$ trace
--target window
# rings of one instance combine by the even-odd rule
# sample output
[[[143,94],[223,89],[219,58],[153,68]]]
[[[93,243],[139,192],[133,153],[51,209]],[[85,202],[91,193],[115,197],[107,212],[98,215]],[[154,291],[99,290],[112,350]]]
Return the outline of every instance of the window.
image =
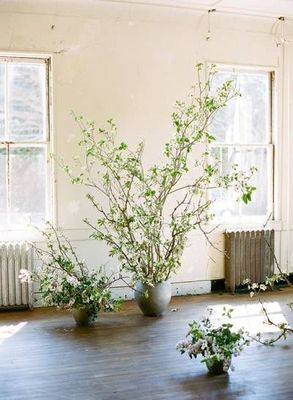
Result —
[[[232,220],[265,219],[272,213],[273,205],[273,155],[272,132],[272,84],[273,72],[254,70],[220,70],[216,76],[213,84],[215,88],[228,80],[233,80],[241,96],[234,99],[223,109],[218,113],[212,122],[210,128],[211,133],[215,136],[216,140],[212,147],[213,153],[220,159],[223,173],[231,172],[231,166],[236,163],[241,170],[248,171],[253,165],[257,170],[250,183],[258,189],[253,194],[253,200],[247,205],[240,201],[236,202],[237,194],[231,190],[214,189],[212,193],[212,198],[217,200],[213,205],[213,211],[217,218],[227,221]]]
[[[48,184],[48,165],[47,161],[49,138],[48,92],[48,60],[44,59],[12,58],[0,57],[0,227],[23,227],[30,222],[36,225],[40,224],[49,217]]]

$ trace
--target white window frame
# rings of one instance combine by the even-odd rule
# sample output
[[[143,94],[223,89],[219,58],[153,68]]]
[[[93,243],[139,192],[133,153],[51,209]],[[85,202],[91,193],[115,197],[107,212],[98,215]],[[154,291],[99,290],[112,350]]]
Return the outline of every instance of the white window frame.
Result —
[[[46,211],[44,217],[44,223],[39,224],[38,227],[42,228],[47,220],[54,222],[53,203],[53,167],[50,155],[52,153],[51,122],[52,115],[51,108],[52,103],[51,98],[51,56],[49,55],[6,54],[0,53],[0,61],[8,63],[21,63],[40,64],[45,65],[46,74],[45,93],[45,107],[46,111],[45,118],[46,120],[44,124],[45,132],[45,136],[43,140],[21,141],[10,141],[7,136],[4,140],[0,140],[0,147],[7,149],[7,168],[6,173],[7,187],[9,186],[10,174],[10,167],[9,152],[12,147],[41,147],[45,149],[46,165],[47,165],[46,172]],[[9,212],[8,214],[8,222],[5,226],[0,224],[0,240],[3,232],[16,231],[27,231],[32,229],[32,227],[28,225],[14,225],[9,223]],[[8,189],[6,201],[9,209],[10,205],[9,190]],[[5,121],[5,135],[7,135],[7,128],[6,126],[8,119],[6,114]],[[6,94],[6,102],[7,100],[7,92]]]
[[[268,118],[269,130],[267,143],[255,143],[251,144],[237,143],[220,143],[214,142],[210,144],[210,148],[232,147],[241,148],[266,148],[268,156],[267,160],[268,182],[268,196],[267,200],[268,208],[268,213],[264,216],[243,216],[233,217],[225,221],[220,217],[215,216],[213,220],[213,224],[219,224],[227,226],[255,226],[267,222],[269,217],[269,221],[274,221],[276,212],[275,207],[275,177],[276,179],[275,166],[276,162],[275,157],[275,145],[274,141],[275,135],[275,114],[276,92],[276,71],[273,67],[241,65],[217,63],[208,62],[207,65],[215,64],[218,71],[228,71],[240,73],[263,73],[269,75],[269,94],[268,103],[270,108]],[[257,192],[254,192],[252,196],[257,196]]]

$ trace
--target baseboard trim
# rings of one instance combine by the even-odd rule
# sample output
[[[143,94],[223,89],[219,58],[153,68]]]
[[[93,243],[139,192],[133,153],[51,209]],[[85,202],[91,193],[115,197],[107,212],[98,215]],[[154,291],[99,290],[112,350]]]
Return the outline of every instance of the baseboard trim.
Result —
[[[212,289],[212,285],[210,280],[205,281],[196,281],[178,282],[174,282],[171,284],[172,290],[172,296],[198,295],[211,293]],[[122,286],[120,287],[115,287],[111,289],[113,297],[116,299],[121,299],[126,301],[134,299],[134,291],[130,288],[126,286]],[[37,308],[39,307],[43,307],[41,296],[39,292],[35,292],[34,295],[35,301],[33,306]]]

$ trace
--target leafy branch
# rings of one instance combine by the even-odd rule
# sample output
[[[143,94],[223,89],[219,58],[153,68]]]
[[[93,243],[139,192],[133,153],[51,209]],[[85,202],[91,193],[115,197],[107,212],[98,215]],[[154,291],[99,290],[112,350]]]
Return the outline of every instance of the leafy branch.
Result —
[[[172,121],[175,132],[173,137],[165,144],[161,163],[145,168],[142,160],[144,144],[140,142],[135,150],[130,150],[125,142],[117,142],[117,129],[112,120],[108,121],[105,129],[96,128],[93,121],[85,121],[83,117],[74,115],[81,132],[81,139],[79,143],[84,158],[76,160],[76,173],[63,161],[58,161],[74,184],[82,184],[89,189],[87,197],[97,213],[97,219],[93,221],[84,220],[93,231],[91,236],[108,244],[110,256],[117,257],[123,270],[131,273],[134,279],[152,285],[164,281],[179,268],[182,254],[191,231],[198,227],[208,239],[205,225],[211,217],[210,208],[212,201],[205,196],[212,187],[233,188],[238,191],[244,202],[251,201],[251,195],[255,188],[249,185],[249,180],[253,171],[246,173],[234,167],[232,173],[222,176],[219,161],[213,157],[209,147],[215,139],[208,129],[211,121],[216,113],[224,107],[230,100],[239,95],[231,81],[227,81],[211,95],[210,88],[216,72],[214,65],[209,68],[207,80],[203,78],[203,65],[199,63],[196,67],[198,81],[187,101],[177,101],[175,110],[172,115]],[[188,173],[192,177],[189,183],[181,183]]]

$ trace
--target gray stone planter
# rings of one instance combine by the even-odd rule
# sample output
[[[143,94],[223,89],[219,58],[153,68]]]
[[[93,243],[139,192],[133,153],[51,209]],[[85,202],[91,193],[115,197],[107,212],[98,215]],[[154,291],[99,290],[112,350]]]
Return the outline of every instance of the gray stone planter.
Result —
[[[92,324],[98,316],[94,315],[91,313],[89,311],[86,307],[82,307],[84,308],[77,309],[73,309],[71,310],[73,317],[75,321],[78,326],[88,326]]]
[[[138,281],[135,288],[135,298],[139,307],[145,316],[155,317],[160,316],[166,311],[169,305],[171,298],[171,286],[170,282],[164,282],[156,284],[154,287],[146,285]],[[144,294],[147,293],[147,296]]]

